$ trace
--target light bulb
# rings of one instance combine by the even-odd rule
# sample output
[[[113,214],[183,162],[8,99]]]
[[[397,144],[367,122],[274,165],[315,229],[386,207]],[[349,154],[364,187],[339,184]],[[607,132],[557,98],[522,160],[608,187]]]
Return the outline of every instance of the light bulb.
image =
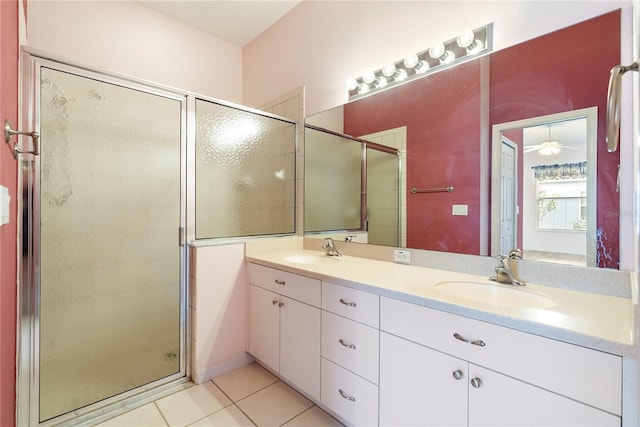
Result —
[[[365,83],[370,84],[368,83],[373,83],[376,79],[375,73],[372,71],[368,71],[363,74],[362,79]]]
[[[551,155],[558,154],[560,151],[559,145],[557,141],[546,141],[541,144],[541,148],[537,151],[542,155],[548,156]]]
[[[429,66],[427,62],[425,61],[419,61],[415,66],[415,72],[419,74],[426,72],[429,68]]]
[[[446,51],[439,59],[442,64],[448,64],[452,62],[456,59],[454,53],[450,51]]]
[[[394,64],[390,64],[386,66],[382,69],[382,71],[383,75],[387,77],[393,76],[396,71],[396,68]]]
[[[347,87],[349,91],[351,91],[355,90],[358,86],[358,84],[356,80],[354,79],[348,79],[346,82],[346,87]]]
[[[387,82],[388,83],[386,78],[382,76],[381,76],[377,78],[375,82],[375,87],[379,89],[384,87],[387,86]]]
[[[407,74],[406,70],[402,69],[400,69],[395,72],[393,76],[393,77],[395,81],[402,81],[406,79],[408,75]]]
[[[359,85],[357,89],[359,95],[360,94],[364,94],[368,93],[370,89],[369,85],[363,83]]]
[[[474,31],[469,30],[457,37],[457,43],[459,47],[465,48],[469,46],[474,42],[475,36],[473,32]]]
[[[444,55],[446,51],[445,47],[443,43],[439,43],[429,48],[429,54],[432,58],[437,59],[438,59]]]
[[[417,54],[413,54],[406,57],[405,57],[403,62],[406,68],[414,68],[420,61]]]
[[[481,40],[474,40],[466,49],[468,54],[472,55],[477,53],[483,50],[484,46]]]

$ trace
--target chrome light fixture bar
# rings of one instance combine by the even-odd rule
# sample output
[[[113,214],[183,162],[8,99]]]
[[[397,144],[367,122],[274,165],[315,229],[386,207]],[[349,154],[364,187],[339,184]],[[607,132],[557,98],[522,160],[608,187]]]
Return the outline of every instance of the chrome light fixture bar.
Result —
[[[425,50],[395,62],[375,71],[368,71],[358,78],[347,80],[347,86],[349,93],[349,101],[354,100],[383,90],[451,67],[470,60],[480,55],[490,52],[492,48],[492,36],[493,24],[489,24],[480,28],[468,31],[455,38],[442,43],[438,43]]]

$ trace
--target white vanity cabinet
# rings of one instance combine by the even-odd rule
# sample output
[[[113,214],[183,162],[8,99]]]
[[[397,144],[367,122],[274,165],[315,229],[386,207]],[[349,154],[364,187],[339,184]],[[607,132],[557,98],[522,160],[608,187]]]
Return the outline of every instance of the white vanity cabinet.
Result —
[[[622,361],[620,357],[478,321],[382,296],[380,306],[380,425],[522,426],[621,426]]]
[[[378,425],[378,419],[379,321],[379,295],[323,281],[322,286],[322,334],[321,403],[350,424],[367,426]]]
[[[320,364],[321,320],[320,303],[321,286],[318,280],[255,264],[249,264],[249,352],[261,362],[279,374],[293,385],[315,399],[320,401]]]

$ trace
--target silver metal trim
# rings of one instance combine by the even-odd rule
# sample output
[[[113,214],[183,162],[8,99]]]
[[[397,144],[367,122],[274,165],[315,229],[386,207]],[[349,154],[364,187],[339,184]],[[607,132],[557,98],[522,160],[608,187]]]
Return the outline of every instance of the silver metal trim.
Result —
[[[13,135],[14,136],[22,135],[31,137],[33,141],[33,150],[30,151],[20,150],[18,141],[15,142],[12,148],[13,155],[14,159],[17,159],[18,154],[30,154],[39,155],[39,136],[38,132],[32,131],[33,132],[20,131],[12,129],[11,125],[9,120],[7,118],[4,125],[4,138],[6,143],[11,147],[10,141]]]
[[[432,188],[428,188],[422,189],[413,187],[410,191],[412,194],[423,193],[430,193],[445,192],[449,192],[449,193],[454,191],[454,186],[447,186],[449,187]]]
[[[350,349],[355,350],[356,348],[357,347],[353,344],[347,343],[342,339],[339,339],[338,342],[343,346]]]
[[[618,148],[620,125],[620,108],[621,86],[622,84],[621,79],[624,74],[629,71],[639,71],[639,64],[636,62],[628,66],[620,65],[615,66],[611,69],[608,87],[606,117],[606,138],[607,150],[614,153]]]
[[[338,391],[343,398],[352,402],[354,402],[356,401],[355,397],[352,396],[346,393],[341,389],[338,389]]]
[[[354,302],[349,302],[345,301],[342,297],[341,299],[340,297],[339,302],[342,304],[352,307],[356,307],[356,303]]]
[[[486,346],[485,342],[481,340],[470,340],[465,338],[459,334],[454,332],[453,337],[456,339],[463,342],[474,345],[482,347]]]

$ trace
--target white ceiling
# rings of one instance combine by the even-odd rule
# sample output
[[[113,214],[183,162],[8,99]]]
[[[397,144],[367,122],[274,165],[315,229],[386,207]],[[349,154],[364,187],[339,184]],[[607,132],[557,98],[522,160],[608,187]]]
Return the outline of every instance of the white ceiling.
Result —
[[[210,0],[139,0],[140,3],[157,11],[200,29],[238,46],[243,47],[267,29],[298,4],[301,0],[236,0],[232,1]]]

